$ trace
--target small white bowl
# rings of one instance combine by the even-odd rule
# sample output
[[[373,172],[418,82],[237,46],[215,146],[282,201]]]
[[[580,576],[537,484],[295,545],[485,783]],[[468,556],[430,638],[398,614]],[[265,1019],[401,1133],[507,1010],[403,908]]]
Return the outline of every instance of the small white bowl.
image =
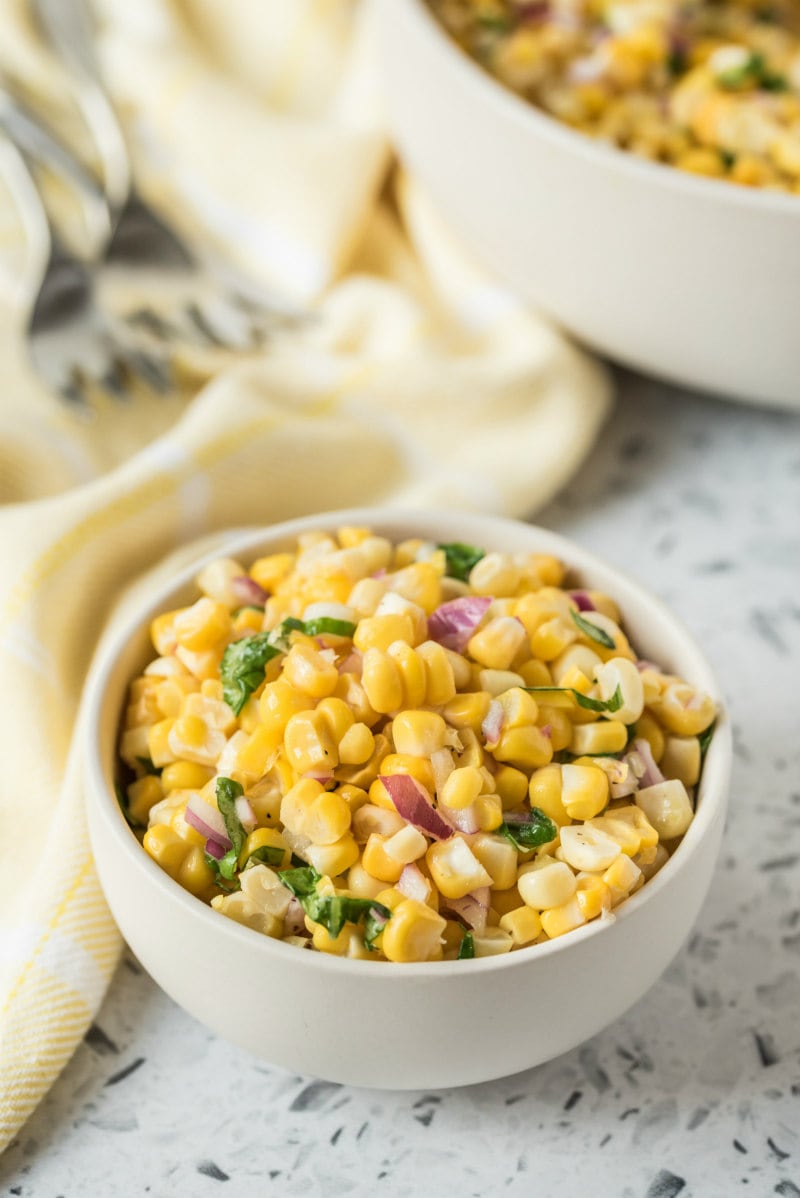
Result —
[[[178,1004],[221,1035],[285,1069],[342,1083],[394,1089],[448,1087],[479,1082],[523,1070],[567,1051],[618,1017],[654,983],[686,939],[705,898],[722,835],[731,761],[730,728],[723,708],[706,758],[695,818],[679,848],[654,879],[617,909],[615,922],[594,922],[552,942],[502,956],[464,961],[401,965],[346,959],[299,949],[265,937],[222,916],[184,890],[148,857],[125,822],[114,794],[117,735],[128,683],[149,659],[148,625],[154,615],[192,599],[194,577],[201,562],[223,553],[245,561],[290,547],[300,532],[364,523],[395,541],[414,535],[442,541],[465,541],[496,550],[552,553],[569,564],[580,583],[606,591],[620,603],[626,628],[638,650],[719,699],[718,687],[698,648],[672,614],[636,584],[562,537],[524,523],[462,514],[363,509],[300,519],[264,530],[233,534],[223,547],[192,565],[143,603],[133,619],[105,647],[92,672],[85,729],[89,827],[100,880],[112,912],[126,940],[150,974]]]
[[[467,248],[502,280],[590,346],[643,371],[731,398],[800,407],[800,198],[692,176],[605,145],[563,125],[504,87],[459,49],[421,0],[382,0],[378,7],[382,73],[390,128],[401,155]]]

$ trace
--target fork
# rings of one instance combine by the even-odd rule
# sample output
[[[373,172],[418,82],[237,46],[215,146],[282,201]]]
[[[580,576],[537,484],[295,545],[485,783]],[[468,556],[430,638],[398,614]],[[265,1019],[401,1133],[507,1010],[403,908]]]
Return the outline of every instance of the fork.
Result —
[[[2,145],[3,173],[19,211],[29,251],[21,287],[27,308],[26,332],[33,365],[46,384],[70,404],[88,412],[90,390],[100,387],[114,398],[125,398],[133,379],[138,378],[155,391],[165,392],[171,385],[169,362],[137,346],[133,338],[124,336],[97,301],[94,268],[67,248],[50,218],[33,177],[37,166],[45,163],[74,185],[74,193],[80,201],[91,244],[101,244],[107,239],[110,222],[108,211],[78,166],[36,121],[5,93],[0,90],[0,123],[7,136]]]
[[[33,0],[33,9],[43,35],[70,71],[76,102],[94,142],[100,160],[107,203],[112,216],[113,231],[106,249],[106,261],[130,267],[140,265],[169,270],[174,278],[181,278],[190,286],[192,297],[182,302],[166,317],[147,304],[128,315],[129,324],[159,342],[185,341],[232,349],[253,349],[261,346],[270,334],[305,322],[309,316],[283,306],[227,263],[205,254],[202,259],[162,217],[152,210],[135,188],[124,134],[103,82],[95,50],[91,15],[84,0]]]

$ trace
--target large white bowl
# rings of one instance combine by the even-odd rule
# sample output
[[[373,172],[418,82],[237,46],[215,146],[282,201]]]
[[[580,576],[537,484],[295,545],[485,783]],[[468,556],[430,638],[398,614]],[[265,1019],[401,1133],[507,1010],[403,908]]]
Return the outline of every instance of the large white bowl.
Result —
[[[216,913],[169,878],[144,852],[123,818],[114,794],[116,742],[128,682],[149,658],[148,627],[152,615],[191,599],[197,562],[151,598],[105,650],[91,677],[85,751],[90,832],[102,888],[124,936],[149,973],[181,1006],[223,1036],[284,1068],[340,1082],[387,1088],[425,1088],[464,1085],[519,1071],[565,1052],[618,1017],[654,983],[686,938],[704,901],[720,842],[728,791],[731,751],[728,721],[723,710],[706,759],[695,818],[678,850],[653,880],[619,908],[614,923],[595,922],[552,942],[503,956],[463,961],[402,965],[343,959],[303,950],[267,938]],[[572,566],[580,582],[606,590],[620,602],[627,628],[640,650],[719,698],[716,683],[698,648],[671,614],[640,587],[573,544],[550,532],[516,522],[448,513],[394,513],[370,509],[312,517],[232,537],[223,551],[245,561],[286,548],[305,530],[366,523],[395,541],[411,535],[448,541],[461,540],[500,550],[526,550],[556,554]]]
[[[390,125],[400,153],[464,243],[494,273],[588,345],[634,367],[679,383],[745,400],[800,406],[800,197],[764,192],[691,176],[673,168],[647,162],[570,130],[499,84],[455,45],[421,0],[379,0],[383,77]]]

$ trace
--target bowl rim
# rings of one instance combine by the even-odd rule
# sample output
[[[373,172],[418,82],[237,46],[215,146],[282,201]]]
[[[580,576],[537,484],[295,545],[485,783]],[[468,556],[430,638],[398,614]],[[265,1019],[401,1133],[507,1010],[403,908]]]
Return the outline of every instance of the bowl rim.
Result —
[[[691,175],[667,163],[650,162],[616,146],[605,143],[573,129],[520,96],[479,64],[455,42],[424,0],[400,0],[420,32],[456,70],[469,86],[475,86],[488,104],[496,109],[501,117],[533,130],[560,148],[582,157],[593,165],[619,171],[645,183],[665,186],[679,193],[754,211],[772,211],[800,220],[800,197],[743,186],[720,180]],[[393,7],[397,0],[384,0],[384,6]]]
[[[710,666],[680,619],[634,579],[568,538],[532,523],[447,509],[368,507],[318,513],[271,525],[220,532],[212,548],[200,547],[196,557],[183,561],[175,575],[135,601],[121,626],[103,640],[87,679],[85,716],[82,730],[84,767],[90,792],[89,801],[116,842],[142,876],[189,917],[207,925],[211,948],[215,937],[231,938],[268,959],[291,961],[299,968],[336,970],[357,978],[387,976],[385,970],[374,970],[375,963],[391,967],[390,978],[410,984],[432,978],[469,978],[479,972],[530,967],[633,918],[666,887],[676,883],[718,817],[725,819],[732,759],[731,725],[719,687]],[[480,534],[480,543],[492,545],[492,533],[532,535],[540,547],[531,551],[552,553],[581,574],[606,574],[652,613],[693,659],[695,682],[711,694],[719,706],[717,725],[703,765],[697,813],[677,850],[656,875],[614,911],[614,920],[595,919],[566,935],[524,950],[463,961],[391,963],[346,958],[305,950],[265,936],[219,914],[172,879],[145,852],[126,821],[106,773],[100,736],[107,689],[117,686],[116,664],[131,640],[137,638],[155,614],[166,609],[173,596],[190,586],[201,566],[218,557],[263,552],[267,543],[287,541],[308,530],[328,531],[347,524],[372,526],[379,535],[393,536],[386,526],[397,525],[435,535],[435,527],[455,522]],[[112,776],[117,747],[113,745],[109,754]]]

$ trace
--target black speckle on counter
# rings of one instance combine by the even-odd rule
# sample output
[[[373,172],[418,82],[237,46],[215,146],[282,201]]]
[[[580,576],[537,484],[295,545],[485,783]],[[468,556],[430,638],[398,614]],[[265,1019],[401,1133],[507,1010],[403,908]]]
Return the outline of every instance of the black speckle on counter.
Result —
[[[109,1037],[99,1025],[92,1023],[84,1036],[85,1043],[101,1055],[112,1054],[118,1055],[119,1049],[115,1042]]]
[[[788,653],[788,647],[784,639],[777,631],[775,618],[762,609],[754,608],[750,614],[750,623],[753,629],[760,639],[781,655]]]
[[[331,1135],[330,1139],[330,1143],[335,1146],[339,1139],[345,1127],[341,1126]]]
[[[429,1127],[435,1114],[435,1107],[422,1112],[413,1116],[414,1119],[423,1126]]]
[[[620,444],[618,451],[620,459],[627,462],[635,461],[641,458],[648,452],[650,447],[646,439],[640,434],[632,434],[624,439]]]
[[[290,1111],[315,1111],[321,1109],[331,1095],[341,1089],[340,1084],[319,1080],[309,1084],[296,1096],[290,1106]]]
[[[675,1198],[685,1186],[686,1180],[663,1168],[652,1181],[646,1193],[645,1198]]]
[[[758,868],[763,872],[786,869],[790,869],[797,865],[800,860],[800,854],[791,854],[771,859],[760,864]]]
[[[764,1067],[769,1067],[776,1064],[780,1061],[780,1056],[775,1046],[773,1038],[769,1034],[753,1031],[753,1035],[756,1046],[761,1062]]]
[[[518,1102],[524,1099],[527,1096],[523,1094],[516,1094],[510,1096],[505,1099],[505,1105],[508,1106],[514,1105]]]
[[[369,1125],[368,1121],[361,1124],[361,1125],[356,1135],[356,1140],[359,1140],[367,1130]]]
[[[697,573],[706,574],[716,574],[732,572],[736,569],[736,563],[727,559],[715,559],[699,563],[695,568]]]
[[[784,1179],[775,1186],[774,1193],[784,1198],[800,1198],[800,1189],[791,1180]]]
[[[708,1108],[698,1107],[691,1115],[687,1123],[687,1130],[692,1131],[699,1127],[706,1119],[710,1113]]]
[[[116,1073],[112,1075],[106,1080],[105,1085],[107,1087],[117,1084],[130,1076],[141,1067],[145,1061],[145,1057],[138,1057],[131,1064]]]
[[[610,1081],[607,1073],[598,1063],[596,1051],[592,1046],[585,1046],[579,1050],[579,1062],[589,1083],[599,1092],[607,1091],[610,1087]]]
[[[619,1120],[623,1121],[632,1115],[637,1114],[641,1111],[639,1107],[631,1107],[623,1111],[619,1116]]]
[[[738,1139],[733,1139],[732,1143],[734,1148],[739,1152],[743,1154],[747,1154],[748,1150]]]
[[[437,1095],[429,1094],[425,1094],[413,1104],[413,1109],[416,1110],[429,1105],[437,1105],[441,1102],[441,1098]]]
[[[568,1111],[572,1110],[582,1097],[582,1090],[574,1090],[567,1099],[564,1105],[564,1110]]]
[[[212,1179],[220,1181],[225,1181],[229,1180],[229,1175],[220,1168],[211,1160],[200,1162],[197,1166],[197,1171],[202,1174]]]
[[[767,1144],[771,1152],[779,1162],[788,1159],[791,1154],[780,1149],[775,1143],[771,1137],[767,1137]]]
[[[607,1133],[600,1142],[598,1147],[602,1148],[605,1147],[608,1142],[612,1139],[611,1133]]]
[[[9,1192],[11,1195],[18,1196],[22,1194],[22,1186],[15,1186],[10,1188]]]

